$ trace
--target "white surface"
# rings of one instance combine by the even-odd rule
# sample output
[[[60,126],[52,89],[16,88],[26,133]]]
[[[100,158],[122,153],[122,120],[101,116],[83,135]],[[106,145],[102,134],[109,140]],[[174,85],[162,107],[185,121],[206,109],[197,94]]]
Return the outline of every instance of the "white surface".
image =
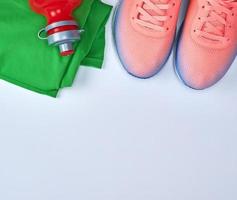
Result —
[[[164,69],[156,76],[148,80],[137,79],[127,74],[120,64],[112,44],[111,29],[108,25],[108,42],[106,59],[103,71],[87,68],[81,68],[73,87],[62,91],[58,99],[52,98],[34,93],[2,81],[0,83],[0,199],[5,200],[121,200],[227,200],[237,200],[237,195],[237,91],[237,59],[227,74],[216,86],[204,91],[194,91],[184,86],[177,78],[173,70],[172,61],[172,54]]]

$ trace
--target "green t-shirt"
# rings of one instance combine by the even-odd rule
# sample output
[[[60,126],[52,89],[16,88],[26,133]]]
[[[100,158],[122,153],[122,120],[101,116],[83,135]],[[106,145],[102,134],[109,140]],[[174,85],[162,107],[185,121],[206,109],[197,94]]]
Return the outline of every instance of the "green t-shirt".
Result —
[[[27,0],[0,0],[0,78],[9,82],[34,91],[40,93],[55,97],[57,94],[60,88],[71,86],[77,71],[80,65],[94,66],[95,67],[100,68],[104,58],[105,36],[105,26],[111,10],[111,6],[106,5],[98,0],[84,0],[81,6],[74,12],[74,16],[84,31],[81,36],[81,40],[75,44],[75,54],[67,57],[62,57],[59,55],[58,48],[48,45],[47,41],[42,41],[38,39],[37,34],[40,29],[46,26],[46,20],[44,17],[33,12],[30,8]]]

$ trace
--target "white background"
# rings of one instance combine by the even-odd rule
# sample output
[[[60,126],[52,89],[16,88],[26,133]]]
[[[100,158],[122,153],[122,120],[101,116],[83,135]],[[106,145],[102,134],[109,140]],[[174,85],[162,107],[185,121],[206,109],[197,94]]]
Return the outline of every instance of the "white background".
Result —
[[[106,58],[103,70],[98,70],[90,68],[81,68],[72,88],[64,89],[56,99],[34,93],[0,80],[0,200],[159,200],[237,200],[237,64],[236,59],[227,75],[216,85],[209,89],[202,91],[195,91],[184,86],[175,75],[172,64],[172,55],[164,69],[156,76],[148,80],[137,79],[127,74],[119,62],[112,41],[110,20],[108,26]],[[113,4],[117,1],[108,1]]]

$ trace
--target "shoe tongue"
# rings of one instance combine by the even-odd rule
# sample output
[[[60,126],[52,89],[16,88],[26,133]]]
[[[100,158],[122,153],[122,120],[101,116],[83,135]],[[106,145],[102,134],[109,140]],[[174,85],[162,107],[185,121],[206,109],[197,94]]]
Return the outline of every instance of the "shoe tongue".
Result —
[[[157,4],[166,4],[171,0],[150,0],[152,3]],[[154,16],[158,15],[157,14],[154,10],[150,9],[143,8],[151,15]],[[164,15],[165,14],[165,10],[164,12],[160,11],[163,12],[159,14]]]
[[[154,10],[148,7],[144,1],[143,8],[143,9],[152,16],[164,16],[166,13],[166,11],[162,10],[161,9],[159,13],[158,13]],[[162,4],[160,5],[164,4],[167,4],[170,0],[149,0],[154,4]],[[156,24],[161,26],[162,24],[163,26],[163,22],[161,22],[157,21]]]
[[[151,2],[156,3],[167,3],[171,0],[151,0]]]
[[[209,31],[208,29],[208,25],[209,24],[205,23],[202,29],[207,31],[207,32],[217,36],[224,36],[225,29],[225,25],[221,23],[217,20],[216,21],[208,22],[210,23],[219,30],[219,32]],[[226,7],[226,8],[231,9],[232,7],[231,8],[231,3],[236,2],[237,2],[237,0],[219,0],[219,4]],[[227,15],[224,13],[216,13],[224,19],[226,19]],[[211,11],[209,14],[209,17],[213,15],[213,14]]]
[[[223,36],[224,34],[225,29],[225,25],[220,23],[220,22],[216,20],[217,21],[208,22],[211,23],[217,30],[218,28],[219,32],[214,31],[210,31],[208,27],[209,26],[208,23],[205,23],[203,27],[203,30],[206,30],[207,32],[217,36]],[[226,15],[225,14],[221,14],[219,15],[223,18],[226,18]],[[212,14],[209,14],[210,17]]]

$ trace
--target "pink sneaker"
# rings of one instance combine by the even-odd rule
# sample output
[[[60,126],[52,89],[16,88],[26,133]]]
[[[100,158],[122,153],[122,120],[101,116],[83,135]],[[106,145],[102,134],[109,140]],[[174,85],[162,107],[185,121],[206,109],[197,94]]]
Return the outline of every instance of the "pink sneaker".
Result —
[[[168,59],[174,39],[179,10],[180,8],[181,0],[123,0],[119,6],[115,18],[114,33],[117,50],[122,63],[127,71],[134,76],[141,78],[148,78],[156,74],[162,67]]]
[[[178,74],[187,86],[196,89],[204,89],[213,85],[223,77],[236,57],[237,49],[237,0],[191,0],[183,28],[182,28],[176,51],[176,70]]]

